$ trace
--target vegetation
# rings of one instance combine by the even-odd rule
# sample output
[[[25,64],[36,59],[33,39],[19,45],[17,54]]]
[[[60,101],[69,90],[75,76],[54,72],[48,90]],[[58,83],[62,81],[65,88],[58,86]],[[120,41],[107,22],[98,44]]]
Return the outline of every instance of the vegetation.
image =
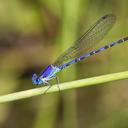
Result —
[[[105,14],[110,13],[114,13],[117,17],[117,21],[114,27],[101,43],[98,47],[112,41],[117,40],[128,35],[127,24],[128,18],[127,14],[128,10],[127,7],[128,1],[124,0],[121,1],[117,0],[101,0],[97,1],[93,0],[44,0],[46,1],[40,0],[15,0],[11,1],[8,0],[0,2],[0,49],[1,53],[0,58],[0,102],[7,102],[6,104],[0,104],[0,127],[3,128],[9,127],[28,128],[57,128],[61,127],[66,128],[76,128],[78,127],[83,128],[87,127],[88,128],[125,128],[128,126],[127,121],[127,100],[128,102],[127,93],[127,80],[120,80],[128,77],[127,67],[128,63],[127,54],[128,50],[128,46],[127,42],[114,47],[80,62],[66,69],[59,74],[61,93],[52,93],[58,91],[57,85],[54,85],[46,92],[50,94],[43,95],[43,91],[48,87],[40,87],[35,88],[31,81],[31,77],[33,73],[40,73],[45,67],[53,62],[56,58],[59,55],[68,47],[88,28],[98,19]],[[50,84],[54,84],[56,83],[53,79]],[[67,89],[71,89],[73,90],[61,91]],[[14,102],[8,102],[8,101],[18,100]],[[42,96],[35,96],[36,95],[42,95]],[[83,87],[85,88],[78,88]]]

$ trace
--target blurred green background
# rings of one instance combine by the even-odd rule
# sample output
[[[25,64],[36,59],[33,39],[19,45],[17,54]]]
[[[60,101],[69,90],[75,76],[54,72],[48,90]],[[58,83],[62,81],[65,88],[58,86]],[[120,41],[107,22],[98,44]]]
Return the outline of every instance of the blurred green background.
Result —
[[[40,73],[46,66],[50,64],[67,48],[91,25],[102,16],[109,13],[114,13],[117,17],[117,22],[113,28],[101,43],[102,47],[105,41],[108,43],[128,35],[128,0],[59,0],[0,0],[0,74],[0,95],[35,88],[37,88],[32,84],[31,79],[32,73]],[[128,128],[128,96],[127,89],[128,79],[109,83],[100,86],[100,85],[72,90],[60,92],[53,94],[49,94],[44,96],[40,96],[3,104],[0,104],[0,128]],[[58,74],[60,78],[60,82],[75,80],[116,72],[127,70],[128,60],[127,56],[128,52],[128,44],[126,43],[113,47],[113,48],[91,57],[86,60],[77,63]],[[52,80],[52,84],[56,83],[56,81]]]

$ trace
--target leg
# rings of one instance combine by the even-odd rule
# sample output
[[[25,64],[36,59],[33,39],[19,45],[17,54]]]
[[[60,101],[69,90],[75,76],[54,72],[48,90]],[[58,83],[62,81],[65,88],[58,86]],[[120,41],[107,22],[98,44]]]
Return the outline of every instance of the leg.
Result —
[[[55,77],[57,82],[57,86],[59,90],[60,93],[59,81],[59,77],[57,76]]]
[[[48,88],[44,91],[44,95],[51,87],[51,84],[47,82],[46,85],[48,85]]]

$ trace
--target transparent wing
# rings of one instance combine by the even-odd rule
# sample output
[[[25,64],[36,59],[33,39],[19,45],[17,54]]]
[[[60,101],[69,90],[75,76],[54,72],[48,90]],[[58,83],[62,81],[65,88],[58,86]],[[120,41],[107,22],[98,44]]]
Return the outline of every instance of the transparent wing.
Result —
[[[78,57],[86,53],[87,49],[93,48],[93,46],[94,46],[98,43],[99,43],[112,27],[114,24],[116,20],[116,18],[113,14],[110,14],[106,15],[102,17],[87,31],[70,47],[63,53],[61,54],[53,64],[54,66],[58,66],[63,64],[66,61],[75,57]]]

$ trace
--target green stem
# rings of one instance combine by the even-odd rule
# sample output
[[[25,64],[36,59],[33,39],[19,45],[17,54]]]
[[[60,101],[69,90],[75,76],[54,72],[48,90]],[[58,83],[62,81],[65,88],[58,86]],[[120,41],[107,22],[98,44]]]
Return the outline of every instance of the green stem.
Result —
[[[125,72],[114,73],[106,75],[99,76],[85,79],[78,80],[70,82],[66,82],[59,85],[61,90],[62,92],[62,90],[73,89],[81,87],[89,86],[99,84],[108,82],[118,80],[124,79],[128,78],[128,71],[123,71]],[[13,93],[1,96],[0,97],[0,103],[5,102],[13,101],[22,99],[31,97],[39,95],[42,95],[47,88],[47,86],[43,87],[37,88],[36,89],[32,89],[24,91]],[[58,92],[58,90],[57,85],[53,85],[46,93],[49,93]]]

